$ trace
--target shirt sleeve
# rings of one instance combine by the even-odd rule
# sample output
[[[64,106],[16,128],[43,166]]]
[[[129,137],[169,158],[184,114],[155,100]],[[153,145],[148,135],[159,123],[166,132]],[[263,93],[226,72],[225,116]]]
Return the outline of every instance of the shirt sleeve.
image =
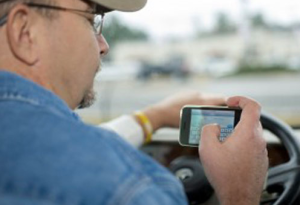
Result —
[[[144,135],[142,127],[139,124],[134,118],[133,116],[129,115],[124,115],[122,116],[117,118],[106,123],[100,124],[99,127],[113,131],[123,138],[128,142],[135,147],[138,147],[142,145],[144,141]]]

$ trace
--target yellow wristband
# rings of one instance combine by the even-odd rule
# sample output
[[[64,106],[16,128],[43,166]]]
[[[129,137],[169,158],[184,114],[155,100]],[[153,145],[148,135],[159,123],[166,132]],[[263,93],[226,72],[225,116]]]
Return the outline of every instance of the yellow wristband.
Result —
[[[138,111],[139,112],[135,112],[134,115],[139,119],[146,134],[145,139],[145,143],[147,143],[151,142],[152,138],[153,129],[151,124],[147,116],[142,112]]]

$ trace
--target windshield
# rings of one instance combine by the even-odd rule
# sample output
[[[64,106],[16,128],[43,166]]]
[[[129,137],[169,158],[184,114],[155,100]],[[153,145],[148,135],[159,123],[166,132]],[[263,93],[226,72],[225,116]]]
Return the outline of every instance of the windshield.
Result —
[[[104,35],[109,43],[111,48],[109,55],[105,57],[101,71],[95,79],[95,89],[98,94],[98,100],[91,108],[78,111],[85,121],[94,124],[109,120],[122,114],[129,114],[180,90],[187,90],[191,89],[206,93],[217,93],[229,96],[236,95],[244,95],[254,98],[262,104],[264,111],[271,113],[295,127],[300,127],[300,6],[300,2],[293,0],[264,0],[260,1],[252,0],[203,0],[199,1],[189,0],[182,1],[176,0],[166,0],[162,1],[149,1],[145,8],[135,13],[124,13],[112,12],[105,16]]]

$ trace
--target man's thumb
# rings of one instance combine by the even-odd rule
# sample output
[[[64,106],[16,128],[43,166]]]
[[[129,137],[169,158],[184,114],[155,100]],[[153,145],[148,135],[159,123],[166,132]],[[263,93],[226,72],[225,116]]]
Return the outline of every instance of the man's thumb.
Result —
[[[211,124],[203,127],[201,134],[201,138],[199,143],[200,143],[199,149],[200,153],[202,150],[206,150],[206,149],[210,150],[211,147],[215,146],[219,146],[220,144],[219,138],[220,134],[220,126],[217,124]]]

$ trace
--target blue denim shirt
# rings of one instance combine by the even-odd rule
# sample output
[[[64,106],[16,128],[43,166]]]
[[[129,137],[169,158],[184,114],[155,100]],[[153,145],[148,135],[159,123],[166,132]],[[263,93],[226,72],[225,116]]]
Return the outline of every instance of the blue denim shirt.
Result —
[[[0,205],[110,205],[154,205],[159,204],[168,205],[187,204],[182,186],[166,169],[159,165],[150,158],[128,144],[113,133],[103,129],[84,124],[68,107],[64,102],[51,92],[34,83],[12,73],[0,71]]]

